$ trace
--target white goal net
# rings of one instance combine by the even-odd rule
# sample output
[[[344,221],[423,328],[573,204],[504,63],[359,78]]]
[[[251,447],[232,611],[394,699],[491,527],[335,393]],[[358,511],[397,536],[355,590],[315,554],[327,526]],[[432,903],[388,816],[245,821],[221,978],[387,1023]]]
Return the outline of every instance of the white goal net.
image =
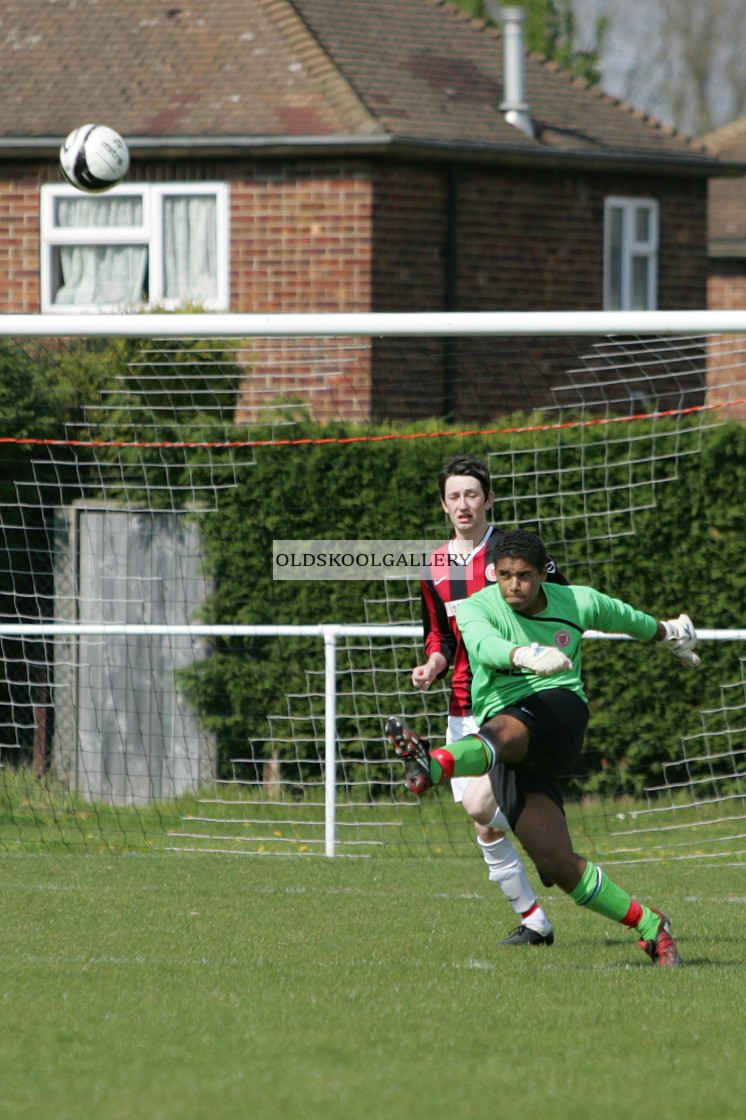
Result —
[[[472,451],[488,463],[496,496],[494,521],[539,531],[568,580],[591,584],[663,617],[691,613],[703,636],[702,670],[688,676],[659,650],[645,651],[644,666],[630,644],[589,637],[583,654],[593,709],[581,768],[567,782],[568,814],[589,851],[607,861],[705,858],[741,862],[746,852],[746,649],[738,611],[744,588],[742,472],[746,472],[746,317],[647,314],[268,317],[192,315],[66,318],[59,338],[48,318],[5,317],[0,345],[0,847],[204,849],[242,855],[454,855],[473,850],[473,825],[444,788],[420,800],[408,794],[382,734],[386,717],[399,714],[434,742],[444,736],[449,682],[424,694],[411,688],[411,669],[423,659],[418,579],[274,580],[274,540],[447,539],[436,482],[439,467],[457,451]]]

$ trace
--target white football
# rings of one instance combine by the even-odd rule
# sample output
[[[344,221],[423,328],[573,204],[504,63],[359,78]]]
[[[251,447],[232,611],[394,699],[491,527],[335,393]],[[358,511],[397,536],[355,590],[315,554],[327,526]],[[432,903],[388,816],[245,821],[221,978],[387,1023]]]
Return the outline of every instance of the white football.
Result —
[[[86,124],[72,131],[65,140],[60,150],[60,167],[67,181],[79,190],[91,193],[99,193],[110,189],[122,181],[129,169],[129,153],[126,143],[116,131],[104,125]]]

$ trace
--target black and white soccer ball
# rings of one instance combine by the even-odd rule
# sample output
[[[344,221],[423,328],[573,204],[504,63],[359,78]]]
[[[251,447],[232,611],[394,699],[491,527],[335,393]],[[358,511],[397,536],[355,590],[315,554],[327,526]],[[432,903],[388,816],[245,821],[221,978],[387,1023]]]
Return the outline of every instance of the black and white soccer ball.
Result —
[[[60,150],[60,165],[64,176],[71,185],[84,192],[99,193],[109,190],[123,180],[129,168],[129,151],[123,138],[113,129],[104,125],[86,124],[70,132]]]

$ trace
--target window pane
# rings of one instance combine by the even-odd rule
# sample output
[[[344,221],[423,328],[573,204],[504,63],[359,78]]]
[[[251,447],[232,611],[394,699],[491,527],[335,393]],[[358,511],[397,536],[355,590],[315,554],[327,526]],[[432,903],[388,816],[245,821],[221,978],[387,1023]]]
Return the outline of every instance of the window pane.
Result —
[[[163,204],[164,269],[163,284],[165,299],[181,302],[201,303],[217,297],[217,202],[214,196],[203,195],[191,196],[165,196]]]
[[[648,280],[650,261],[648,257],[635,256],[632,260],[632,291],[631,296],[632,310],[648,310]]]
[[[648,242],[650,237],[650,211],[645,207],[635,207],[635,239],[639,242]]]
[[[130,184],[102,195],[90,195],[45,183],[41,188],[41,293],[43,310],[73,311],[84,308],[127,311],[146,305],[171,307],[191,303],[215,310],[228,305],[228,189],[223,183]]]
[[[609,245],[608,274],[608,309],[613,310],[622,310],[622,247],[623,211],[616,207],[609,210]]]
[[[54,271],[57,287],[53,294],[53,302],[56,306],[133,305],[140,303],[146,298],[145,286],[147,265],[147,248],[140,246],[72,246],[56,248],[54,252]]]
[[[613,197],[606,200],[605,213],[604,306],[610,310],[650,310],[655,307],[656,297],[658,234],[658,206],[655,200]]]
[[[623,222],[623,210],[618,207],[614,207],[609,210],[610,234],[610,243],[612,250],[621,253]]]
[[[54,223],[57,228],[103,228],[115,226],[141,226],[143,221],[143,198],[136,196],[105,198],[79,198],[61,197],[55,200],[54,215]]]

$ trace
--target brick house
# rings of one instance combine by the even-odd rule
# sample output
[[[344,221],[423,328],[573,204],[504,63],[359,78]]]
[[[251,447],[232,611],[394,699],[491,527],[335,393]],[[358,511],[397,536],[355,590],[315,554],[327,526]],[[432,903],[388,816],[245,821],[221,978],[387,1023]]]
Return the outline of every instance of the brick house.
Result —
[[[714,310],[736,310],[746,308],[746,180],[742,177],[711,180],[708,193],[708,251],[709,261],[707,306]],[[701,138],[702,145],[712,154],[730,162],[740,161],[746,176],[746,118],[740,118]],[[722,374],[720,384],[712,386],[707,399],[712,403],[742,398],[742,384],[726,385]],[[730,414],[746,421],[746,403],[731,405]],[[732,340],[735,346],[743,348],[746,338],[739,337]]]
[[[651,308],[701,309],[707,302],[707,180],[728,170],[715,156],[521,48],[519,13],[509,8],[502,32],[469,17],[447,0],[200,0],[180,8],[171,0],[135,0],[113,5],[91,0],[4,0],[1,31],[4,83],[0,112],[0,312],[54,314],[197,302],[208,311],[261,312]],[[469,350],[412,340],[406,352],[375,341],[352,372],[330,377],[318,393],[316,366],[255,368],[247,383],[241,416],[250,420],[282,393],[310,399],[317,418],[411,418],[432,415],[479,421],[509,409],[541,406],[560,372],[547,341],[536,340],[530,376],[520,379],[493,376],[502,354],[495,341]],[[57,151],[66,132],[90,119],[110,124],[127,138],[133,162],[125,185],[93,200],[62,184]]]
[[[708,251],[710,263],[708,289],[708,306],[715,309],[737,309],[746,307],[746,183],[743,178],[729,178],[722,181],[714,180],[710,183],[708,213]],[[740,118],[703,137],[702,143],[710,153],[727,159],[743,161],[746,174],[746,118]]]

